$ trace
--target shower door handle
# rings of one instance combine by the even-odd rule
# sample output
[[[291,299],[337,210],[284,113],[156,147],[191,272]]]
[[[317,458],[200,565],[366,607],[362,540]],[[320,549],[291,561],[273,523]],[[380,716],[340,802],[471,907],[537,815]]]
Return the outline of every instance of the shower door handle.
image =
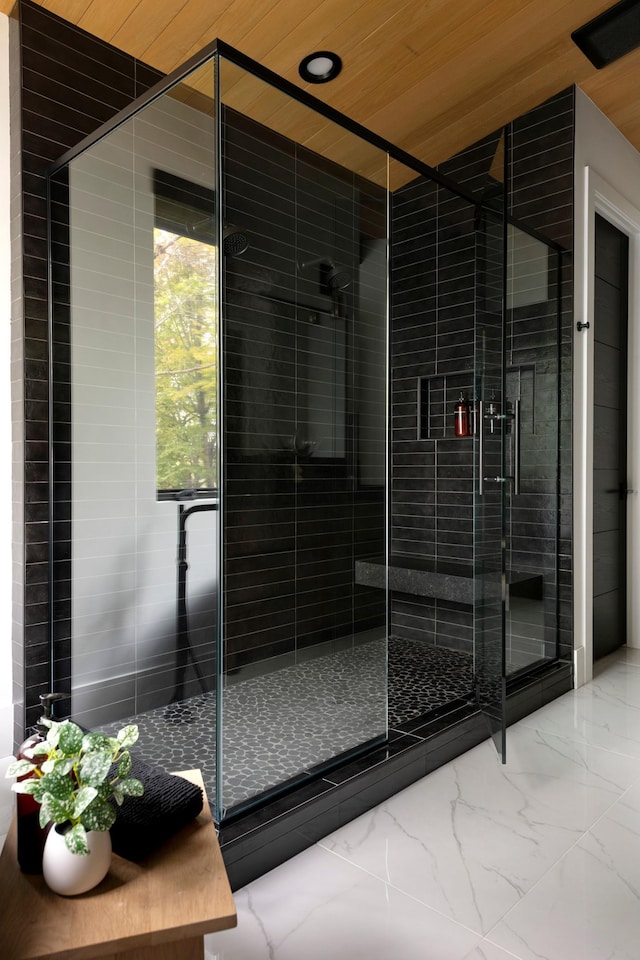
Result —
[[[484,476],[484,469],[485,447],[485,419],[491,419],[493,423],[500,416],[492,412],[496,408],[492,400],[489,406],[490,413],[486,415],[484,401],[478,400],[478,413],[477,422],[479,443],[478,448],[479,465],[478,472],[478,496],[484,496],[484,486],[486,482],[499,483],[504,482],[506,478],[499,476]]]
[[[520,430],[520,399],[514,400],[513,429],[514,444],[513,455],[513,495],[520,495],[520,463],[521,443],[520,439],[521,435]]]
[[[479,466],[478,479],[478,496],[484,495],[484,486],[486,482],[497,483],[504,483],[509,479],[505,476],[484,476],[485,442],[485,419],[491,419],[493,432],[493,422],[506,419],[506,415],[494,412],[496,408],[492,400],[489,406],[489,414],[485,414],[485,401],[479,400],[477,405],[478,413],[477,421]],[[514,470],[513,474],[514,494],[519,494],[520,490],[520,401],[516,400],[514,404],[514,411],[513,415],[514,425]]]
[[[478,410],[477,424],[478,426],[478,453],[479,457],[478,480],[478,496],[484,495],[484,402],[480,399],[477,404]]]

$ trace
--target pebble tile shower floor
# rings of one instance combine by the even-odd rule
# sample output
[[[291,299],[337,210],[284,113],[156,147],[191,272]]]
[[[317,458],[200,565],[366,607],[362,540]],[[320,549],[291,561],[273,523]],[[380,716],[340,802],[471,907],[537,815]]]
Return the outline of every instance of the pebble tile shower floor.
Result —
[[[228,809],[327,760],[385,733],[386,707],[386,644],[376,640],[229,685],[224,694],[224,805]],[[411,719],[470,694],[473,677],[471,656],[401,638],[391,638],[389,645],[389,725],[392,729]],[[213,797],[215,777],[215,693],[207,693],[120,720],[102,729],[113,732],[126,723],[137,722],[140,732],[140,754],[147,763],[172,771],[200,767],[209,796]]]

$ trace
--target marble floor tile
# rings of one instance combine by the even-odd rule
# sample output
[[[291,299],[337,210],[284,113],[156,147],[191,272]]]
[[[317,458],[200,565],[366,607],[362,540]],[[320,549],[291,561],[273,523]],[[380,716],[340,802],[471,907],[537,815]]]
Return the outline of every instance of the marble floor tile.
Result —
[[[517,955],[506,951],[485,939],[481,941],[479,945],[463,960],[522,960]]]
[[[632,757],[640,757],[640,705],[624,699],[623,691],[617,691],[604,674],[586,686],[568,693],[525,718],[520,724]]]
[[[608,661],[619,661],[635,667],[640,668],[640,649],[623,646],[612,653],[609,657],[605,658]]]
[[[582,833],[640,776],[639,761],[517,725],[508,732],[508,765],[498,763],[493,746],[487,741],[321,841],[321,845],[440,912],[481,933],[486,933],[580,837]]]
[[[578,957],[582,960],[635,960],[640,956],[640,786],[636,784],[621,798],[541,880],[537,885],[489,934],[489,939],[525,960],[565,960],[569,957]]]
[[[444,917],[325,850],[313,847],[237,892],[238,925],[237,929],[207,936],[205,942],[207,960],[339,960],[464,960],[480,939],[476,934]]]
[[[594,676],[588,687],[579,688],[577,692],[578,696],[601,696],[610,698],[613,702],[636,707],[640,706],[640,669],[633,663],[629,664],[623,660],[611,660],[594,672]]]

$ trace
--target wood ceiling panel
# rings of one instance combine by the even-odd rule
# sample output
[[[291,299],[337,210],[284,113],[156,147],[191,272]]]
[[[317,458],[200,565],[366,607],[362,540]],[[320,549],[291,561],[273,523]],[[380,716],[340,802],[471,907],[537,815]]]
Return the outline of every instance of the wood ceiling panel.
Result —
[[[460,115],[454,123],[448,121],[446,115],[436,119],[428,129],[422,131],[422,141],[417,132],[415,142],[410,142],[410,151],[425,158],[425,162],[436,165],[505,124],[515,117],[520,116],[574,82],[574,70],[566,65],[566,58],[563,52],[556,62],[552,60],[510,87],[508,106],[501,91],[483,103],[481,108],[471,109],[466,115]],[[550,73],[549,64],[554,68]]]
[[[421,131],[432,123],[437,131],[439,119],[444,115],[450,124],[461,122],[470,114],[469,102],[475,102],[480,109],[498,90],[505,100],[507,120],[517,116],[509,109],[510,87],[528,75],[536,74],[540,65],[559,42],[568,56],[588,72],[595,71],[570,41],[569,35],[578,23],[574,0],[556,10],[556,16],[562,24],[561,40],[548,43],[549,29],[539,23],[539,3],[525,2],[519,11],[509,0],[498,0],[490,5],[497,17],[497,8],[516,12],[496,19],[489,33],[479,33],[478,39],[454,46],[450,35],[416,63],[396,72],[385,80],[384,103],[378,107],[379,97],[374,102],[377,109],[369,109],[365,100],[357,101],[353,110],[365,116],[364,124],[407,149],[412,142],[422,142]],[[601,0],[583,0],[588,15],[602,6]],[[540,102],[543,98],[534,87],[532,93],[535,102]],[[416,103],[422,106],[419,114],[416,110]]]
[[[351,116],[370,116],[399,98],[402,91],[411,89],[423,76],[427,78],[466,48],[468,44],[478,41],[484,43],[489,25],[498,15],[497,7],[503,16],[505,0],[461,0],[452,11],[442,9],[434,11],[431,6],[412,4],[409,18],[399,17],[376,36],[370,38],[367,55],[357,54],[356,67],[332,83],[326,94],[326,101]],[[509,8],[516,9],[532,0],[512,0]],[[450,0],[439,0],[437,6],[444,8]],[[387,62],[394,65],[392,70],[385,66]],[[414,113],[417,104],[413,102]]]
[[[82,16],[94,0],[66,0],[64,5],[65,19],[77,24]],[[59,12],[55,8],[60,6],[57,0],[45,0],[42,4],[43,7],[50,10],[55,13]],[[11,1],[10,6],[14,5]]]
[[[110,43],[122,25],[133,13],[141,0],[110,0],[106,3],[101,0],[93,0],[78,20],[77,25],[88,32],[93,34]],[[68,20],[66,9],[66,0],[55,0],[49,7],[50,11]]]
[[[264,13],[259,3],[253,0],[188,0],[181,13],[180,21],[187,21],[189,28],[176,29],[175,21],[170,21],[163,30],[144,50],[141,58],[159,69],[169,73],[217,37],[218,31],[221,39],[228,35],[239,37],[240,29],[249,30],[263,17]]]
[[[164,29],[167,23],[172,24],[175,31],[179,30],[179,17],[186,4],[187,0],[139,0],[132,7],[129,15],[114,34],[110,42],[140,59],[148,45],[150,39],[155,39]],[[107,6],[114,0],[100,0],[101,4]],[[119,3],[127,0],[118,0]]]
[[[569,39],[571,31],[614,4],[608,0],[387,0],[44,0],[38,0],[47,9],[163,71],[170,72],[217,36],[291,81],[303,85],[296,71],[301,57],[315,49],[334,49],[343,58],[344,72],[327,86],[307,84],[305,88],[337,109],[431,164],[437,163],[574,82],[581,87],[636,147],[640,149],[640,53],[636,52],[597,72]],[[331,124],[313,122],[305,112],[282,103],[282,98],[239,76],[237,90],[228,90],[229,102],[263,122],[330,157],[353,161],[354,141]],[[0,11],[10,13],[15,0],[0,0]],[[365,169],[371,161],[363,159],[358,169]]]

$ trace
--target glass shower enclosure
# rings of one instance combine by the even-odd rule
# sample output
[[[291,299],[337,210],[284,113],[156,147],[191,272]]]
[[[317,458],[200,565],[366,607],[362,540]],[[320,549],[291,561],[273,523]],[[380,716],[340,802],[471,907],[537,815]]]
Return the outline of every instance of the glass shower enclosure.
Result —
[[[55,686],[67,695],[66,712],[89,727],[115,730],[127,720],[138,722],[143,757],[168,769],[201,768],[219,819],[387,738],[386,594],[354,583],[354,562],[370,554],[385,555],[387,534],[387,349],[388,165],[386,153],[254,74],[218,44],[135,104],[96,137],[62,161],[49,179],[52,280],[52,410],[54,545],[53,569]]]
[[[51,288],[52,656],[55,689],[66,696],[61,712],[90,727],[114,731],[126,722],[139,723],[141,756],[166,770],[200,767],[218,820],[229,820],[267,798],[303,784],[312,793],[338,765],[417,728],[423,715],[456,702],[482,713],[503,757],[507,681],[557,656],[557,437],[559,272],[555,252],[509,216],[507,191],[500,186],[482,199],[359,127],[218,41],[55,164],[49,179]],[[466,406],[466,428],[458,431],[451,413],[461,398]]]

